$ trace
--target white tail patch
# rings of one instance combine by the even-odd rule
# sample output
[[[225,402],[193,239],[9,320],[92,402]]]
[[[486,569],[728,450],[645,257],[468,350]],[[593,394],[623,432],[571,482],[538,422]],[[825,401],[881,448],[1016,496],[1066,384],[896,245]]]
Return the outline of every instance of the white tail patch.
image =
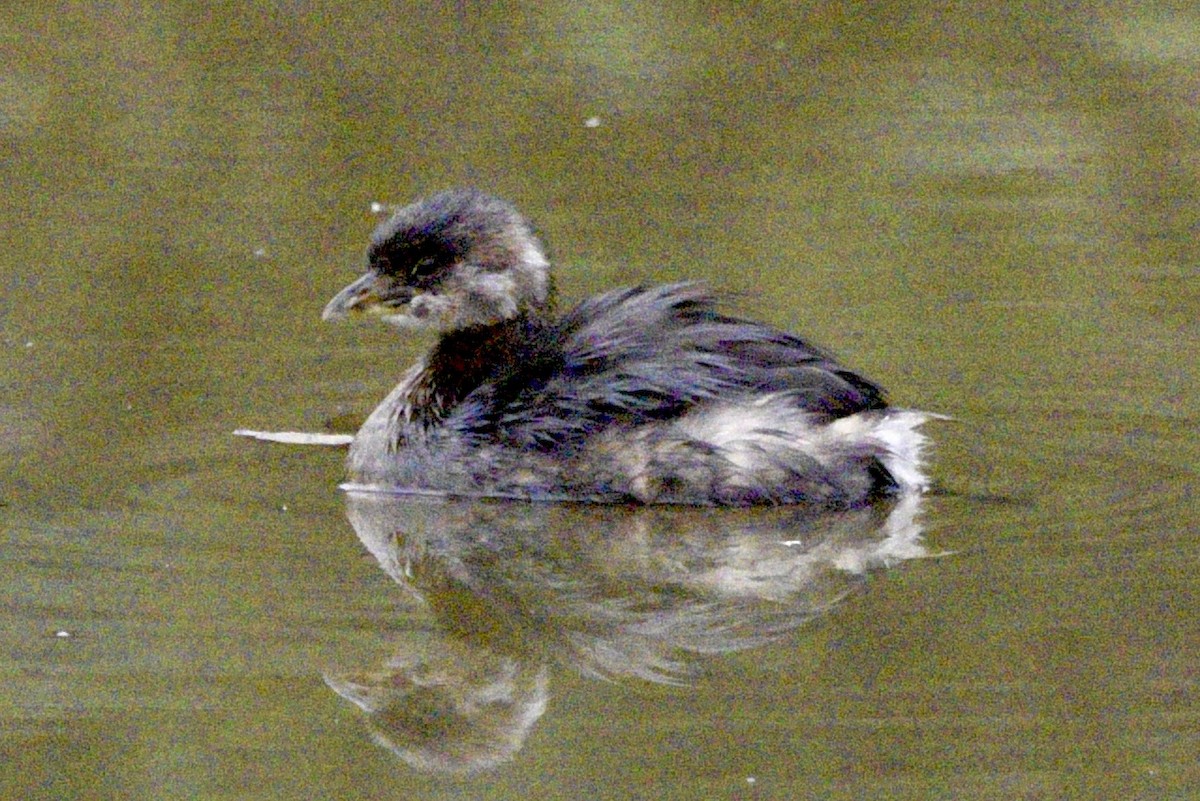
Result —
[[[674,428],[684,436],[714,446],[738,470],[753,473],[768,467],[767,454],[777,453],[781,449],[795,449],[808,453],[820,461],[819,427],[811,424],[807,415],[797,411],[782,395],[770,395],[749,402],[705,406],[679,420]]]
[[[737,469],[752,472],[770,468],[774,457],[789,450],[803,455],[826,467],[831,467],[851,456],[874,452],[902,490],[925,490],[929,482],[923,471],[923,452],[928,440],[918,429],[924,422],[941,416],[912,410],[894,409],[862,412],[827,423],[818,422],[812,415],[796,409],[793,401],[785,394],[777,394],[738,404],[722,404],[705,407],[677,421],[676,428],[681,434],[715,446]]]
[[[923,423],[942,416],[915,410],[890,409],[882,411],[864,412],[834,421],[827,428],[846,442],[881,450],[880,460],[902,489],[922,491],[928,488],[929,481],[923,470],[924,451],[929,439],[918,430]]]

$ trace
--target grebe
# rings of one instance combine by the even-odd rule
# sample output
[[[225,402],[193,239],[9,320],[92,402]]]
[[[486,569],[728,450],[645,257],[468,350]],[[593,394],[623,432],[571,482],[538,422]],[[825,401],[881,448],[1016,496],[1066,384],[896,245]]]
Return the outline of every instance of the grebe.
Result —
[[[850,507],[881,496],[925,489],[920,425],[933,415],[890,407],[880,386],[838,364],[829,353],[794,335],[718,312],[713,292],[696,283],[616,289],[586,300],[559,318],[553,314],[553,289],[546,252],[529,224],[510,204],[477,190],[455,188],[396,210],[370,237],[367,273],[336,294],[322,312],[327,321],[368,314],[400,328],[436,331],[437,342],[365,421],[349,447],[349,481],[386,490],[548,500],[735,505],[788,502]]]

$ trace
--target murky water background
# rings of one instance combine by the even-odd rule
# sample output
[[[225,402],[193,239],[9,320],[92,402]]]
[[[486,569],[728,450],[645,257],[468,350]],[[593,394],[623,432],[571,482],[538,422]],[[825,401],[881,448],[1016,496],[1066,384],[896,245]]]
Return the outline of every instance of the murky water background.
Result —
[[[0,642],[0,798],[1192,798],[1200,794],[1200,539],[1196,501],[1200,380],[1200,13],[1186,4],[754,4],[193,4],[11,4],[0,12],[0,157],[4,183],[0,253]],[[537,556],[499,535],[475,542],[476,518],[408,522],[395,551],[363,547],[338,492],[340,453],[235,441],[236,427],[311,429],[365,415],[423,345],[381,329],[322,326],[319,308],[358,269],[374,202],[468,182],[510,198],[531,215],[550,242],[564,301],[619,283],[698,276],[740,293],[740,310],[812,336],[891,389],[894,401],[954,415],[936,428],[938,493],[920,511],[929,559],[879,558],[805,574],[761,520],[620,519],[617,511],[506,512],[550,539]],[[499,766],[465,777],[412,768],[386,746],[365,695],[369,680],[405,689],[416,675],[443,675],[454,703],[473,703],[462,688],[499,675],[538,712]],[[766,574],[789,579],[755,601],[805,617],[724,650],[703,637],[758,618],[687,617],[689,629],[596,617],[597,609],[677,610],[680,599],[721,610]],[[610,669],[637,662],[630,643],[685,670],[687,682],[672,685]],[[445,709],[399,703],[400,724],[434,733]],[[801,528],[811,547],[860,540]]]

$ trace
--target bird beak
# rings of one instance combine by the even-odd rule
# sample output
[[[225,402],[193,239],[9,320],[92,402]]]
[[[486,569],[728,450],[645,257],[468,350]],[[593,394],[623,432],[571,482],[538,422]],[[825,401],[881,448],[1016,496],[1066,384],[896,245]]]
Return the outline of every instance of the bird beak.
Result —
[[[352,315],[365,314],[387,314],[395,312],[394,306],[385,303],[383,294],[380,290],[380,276],[371,270],[341,290],[328,302],[322,313],[322,320],[329,321],[344,320]]]

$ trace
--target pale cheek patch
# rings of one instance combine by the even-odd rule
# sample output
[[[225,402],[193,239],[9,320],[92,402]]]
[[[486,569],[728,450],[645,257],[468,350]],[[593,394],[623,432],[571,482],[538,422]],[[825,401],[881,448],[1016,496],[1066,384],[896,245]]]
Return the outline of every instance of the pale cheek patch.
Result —
[[[535,242],[527,242],[523,248],[516,268],[522,275],[522,279],[529,288],[534,300],[540,303],[545,302],[548,296],[549,266],[547,259]]]
[[[454,318],[456,303],[447,296],[434,294],[424,294],[416,297],[398,314],[391,315],[384,318],[385,322],[393,326],[404,329],[427,329],[446,330],[450,328]]]
[[[486,324],[512,318],[517,315],[518,307],[516,293],[516,285],[511,275],[499,273],[480,273],[467,282],[463,306],[458,311],[458,324],[463,325]]]

